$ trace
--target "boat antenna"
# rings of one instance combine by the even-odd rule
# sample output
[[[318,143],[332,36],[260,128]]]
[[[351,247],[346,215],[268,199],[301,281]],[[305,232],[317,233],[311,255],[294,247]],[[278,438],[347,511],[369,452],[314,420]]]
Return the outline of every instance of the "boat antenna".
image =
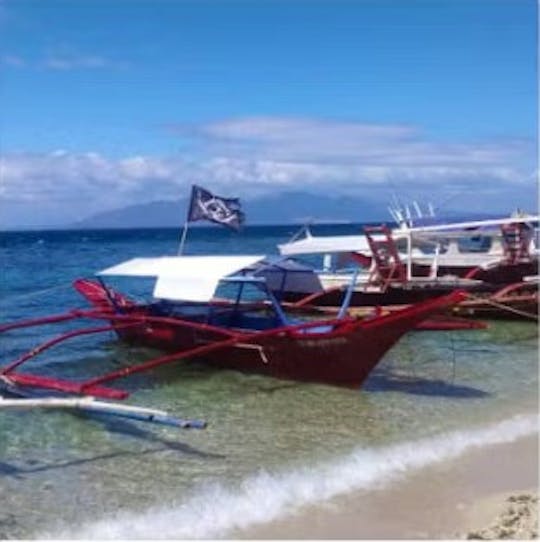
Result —
[[[433,211],[438,211],[443,208],[443,206],[447,204],[450,201],[463,194],[463,189],[459,191],[450,195],[438,205],[434,209]]]
[[[388,206],[388,210],[390,213],[395,222],[399,224],[400,221],[399,216],[396,210],[395,210],[390,206]]]
[[[405,207],[405,215],[407,219],[408,220],[410,221],[412,217],[411,214],[408,204],[406,204]]]

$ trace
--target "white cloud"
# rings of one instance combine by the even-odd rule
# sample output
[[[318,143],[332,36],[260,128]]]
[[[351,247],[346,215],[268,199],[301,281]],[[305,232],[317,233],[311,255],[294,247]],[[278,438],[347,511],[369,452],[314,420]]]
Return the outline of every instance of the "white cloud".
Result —
[[[42,63],[43,67],[53,70],[60,70],[64,71],[78,69],[97,69],[114,67],[116,64],[109,59],[98,55],[86,55],[74,53],[58,53],[54,54],[48,55]]]
[[[310,119],[255,117],[236,119],[208,124],[191,130],[187,133],[196,134],[215,153],[236,156],[255,156],[260,159],[270,159],[274,161],[320,163],[347,163],[386,167],[397,166],[467,167],[492,166],[498,164],[505,164],[517,154],[522,153],[527,143],[520,141],[460,143],[430,141],[415,127],[408,125],[379,124]],[[177,131],[186,131],[182,126],[177,126]]]
[[[20,68],[26,66],[26,62],[21,56],[12,54],[5,54],[0,57],[0,64],[4,65],[4,66]]]
[[[530,175],[534,158],[533,142],[521,140],[462,143],[431,141],[412,126],[364,124],[360,123],[265,117],[233,120],[191,128],[189,133],[196,135],[197,153],[160,157],[139,155],[113,159],[97,152],[77,153],[58,151],[46,154],[30,153],[5,153],[0,159],[0,198],[25,206],[29,214],[46,207],[61,221],[131,204],[160,200],[172,200],[187,196],[191,184],[195,182],[224,194],[238,195],[245,199],[265,193],[288,190],[357,195],[390,192],[390,188],[429,194],[430,199],[449,190],[469,192],[475,196],[464,205],[481,202],[482,194],[534,194],[536,184]],[[176,127],[178,131],[185,133],[187,129]],[[503,207],[513,203],[504,201]]]
[[[123,69],[127,67],[127,63],[116,61],[102,55],[88,54],[83,54],[75,51],[71,51],[66,48],[62,48],[61,50],[47,53],[43,57],[36,59],[30,59],[18,54],[7,53],[0,56],[0,65],[9,68],[17,68],[42,69],[56,71],[89,70],[104,69]]]

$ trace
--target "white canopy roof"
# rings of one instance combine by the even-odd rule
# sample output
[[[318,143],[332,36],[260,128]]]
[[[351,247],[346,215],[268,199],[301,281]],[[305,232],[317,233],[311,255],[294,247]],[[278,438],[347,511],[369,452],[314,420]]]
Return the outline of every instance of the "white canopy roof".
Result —
[[[363,235],[322,236],[310,236],[290,242],[278,245],[278,249],[282,255],[292,255],[309,254],[346,252],[357,251],[361,252],[368,251],[369,247],[366,237]]]
[[[371,251],[369,244],[365,235],[350,235],[346,234],[337,236],[318,236],[308,235],[304,238],[277,245],[281,255],[288,256],[307,254],[328,254],[346,252],[353,252],[370,253]],[[392,230],[393,239],[399,239],[405,237],[406,233],[398,229]],[[375,240],[381,240],[385,237],[379,233],[373,236]]]
[[[425,233],[438,232],[445,232],[448,230],[465,230],[474,228],[491,227],[497,227],[505,224],[522,223],[529,223],[538,222],[540,216],[536,215],[530,215],[532,216],[509,217],[498,219],[493,219],[454,223],[441,224],[432,226],[414,227],[409,230],[412,234],[427,232]],[[461,231],[456,233],[463,237],[464,234],[472,232]]]
[[[522,223],[538,222],[539,216],[532,216],[464,222],[443,224],[410,228],[400,228],[392,230],[392,237],[396,240],[409,237],[420,240],[438,236],[446,238],[462,238],[475,235],[486,235],[495,236],[500,235],[499,225],[518,222]],[[370,248],[365,235],[314,236],[308,233],[306,237],[278,245],[280,254],[288,256],[307,254],[328,254],[344,252],[357,252],[370,253]],[[494,231],[490,233],[486,231],[467,231],[471,228],[486,228],[495,227]],[[374,235],[375,240],[384,238],[379,235]]]
[[[256,263],[265,257],[258,255],[256,256],[169,256],[150,258],[135,258],[103,270],[96,275],[109,276],[157,277],[153,295],[157,298],[171,300],[197,301],[204,302],[211,299],[220,280]]]

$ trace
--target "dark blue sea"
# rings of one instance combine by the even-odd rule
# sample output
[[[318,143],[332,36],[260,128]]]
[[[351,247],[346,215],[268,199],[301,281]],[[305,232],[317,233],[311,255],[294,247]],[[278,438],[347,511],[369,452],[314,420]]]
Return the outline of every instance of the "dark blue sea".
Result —
[[[240,536],[243,529],[290,515],[306,507],[358,490],[368,491],[394,482],[402,475],[459,455],[471,448],[509,441],[538,431],[538,335],[535,323],[492,321],[486,330],[409,333],[389,352],[361,390],[279,380],[183,363],[126,380],[125,387],[133,392],[128,403],[167,410],[182,417],[205,419],[209,425],[203,432],[52,411],[0,411],[0,538],[228,538]],[[2,322],[56,313],[86,304],[71,287],[71,281],[136,256],[175,255],[181,232],[170,229],[0,232],[0,303]],[[149,358],[156,352],[119,344],[111,334],[80,338],[47,351],[28,364],[28,371],[78,379]],[[250,226],[239,234],[212,227],[190,229],[186,254],[277,254],[276,244],[287,241],[296,231],[296,226]],[[0,336],[2,365],[43,341],[74,326],[61,324],[6,332]],[[316,234],[359,233],[360,226],[349,225],[315,226]]]

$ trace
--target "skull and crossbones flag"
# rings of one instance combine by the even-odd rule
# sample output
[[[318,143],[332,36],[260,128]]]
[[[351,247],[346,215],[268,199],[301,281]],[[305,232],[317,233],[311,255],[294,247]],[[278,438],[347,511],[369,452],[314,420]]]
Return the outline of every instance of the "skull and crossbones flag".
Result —
[[[245,218],[244,214],[241,210],[240,200],[237,198],[225,198],[213,195],[210,191],[193,184],[191,198],[187,222],[202,220],[208,220],[212,222],[217,223],[238,231],[243,223]]]

